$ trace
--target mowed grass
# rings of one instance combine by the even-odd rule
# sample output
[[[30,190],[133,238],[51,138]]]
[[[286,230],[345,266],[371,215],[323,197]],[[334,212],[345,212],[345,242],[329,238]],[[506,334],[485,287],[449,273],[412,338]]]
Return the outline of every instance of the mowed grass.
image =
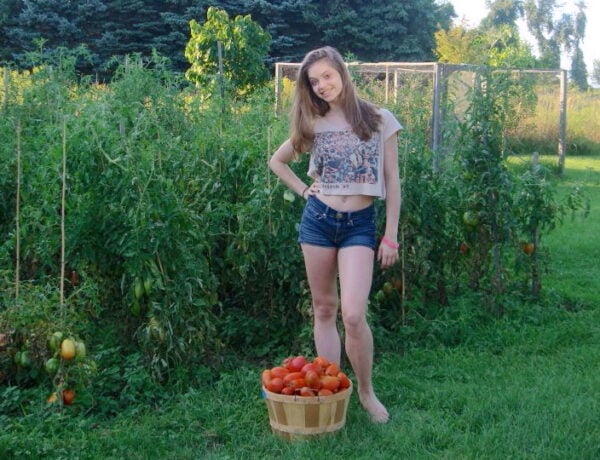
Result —
[[[568,297],[568,307],[547,301],[537,305],[518,305],[507,316],[485,329],[475,331],[464,344],[453,348],[409,349],[402,355],[377,348],[375,382],[380,396],[390,409],[391,419],[387,425],[373,425],[359,406],[357,395],[352,395],[345,427],[333,436],[304,441],[289,442],[275,437],[270,430],[266,407],[259,390],[260,368],[249,366],[224,373],[216,384],[177,394],[168,393],[152,407],[139,407],[110,419],[67,411],[61,414],[43,410],[43,396],[40,392],[39,410],[23,408],[23,415],[0,418],[4,425],[0,433],[0,458],[131,459],[534,459],[600,459],[600,313],[598,292],[600,239],[600,156],[589,158],[567,158],[567,169],[559,184],[559,194],[576,184],[583,187],[592,205],[588,218],[569,219],[542,240],[552,256],[543,283],[547,299]]]
[[[564,176],[560,181],[559,193],[576,186],[583,189],[590,203],[590,212],[585,220],[580,217],[566,218],[563,223],[549,234],[544,241],[550,250],[551,256],[551,269],[545,279],[546,286],[557,290],[564,294],[594,306],[600,306],[600,291],[598,285],[600,249],[600,155],[585,157],[567,157],[565,161],[565,169]]]

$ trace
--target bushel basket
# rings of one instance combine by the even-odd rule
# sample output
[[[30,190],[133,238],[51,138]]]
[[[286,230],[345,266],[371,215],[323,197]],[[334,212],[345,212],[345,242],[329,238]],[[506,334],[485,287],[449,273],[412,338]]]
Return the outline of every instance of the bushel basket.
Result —
[[[335,432],[341,429],[345,424],[348,405],[352,391],[352,384],[348,388],[329,396],[320,396],[308,397],[293,395],[286,395],[270,392],[263,386],[262,391],[268,410],[271,428],[274,433],[286,439],[302,439]]]

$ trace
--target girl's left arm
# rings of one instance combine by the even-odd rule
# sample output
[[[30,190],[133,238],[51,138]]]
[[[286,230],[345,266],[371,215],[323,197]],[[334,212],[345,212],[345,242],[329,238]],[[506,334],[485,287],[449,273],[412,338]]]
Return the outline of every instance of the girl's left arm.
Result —
[[[398,161],[398,141],[396,132],[385,141],[384,148],[384,172],[386,193],[385,206],[386,219],[385,220],[385,233],[379,246],[377,259],[380,261],[382,268],[387,268],[394,264],[398,259],[398,231],[401,203],[401,191]]]

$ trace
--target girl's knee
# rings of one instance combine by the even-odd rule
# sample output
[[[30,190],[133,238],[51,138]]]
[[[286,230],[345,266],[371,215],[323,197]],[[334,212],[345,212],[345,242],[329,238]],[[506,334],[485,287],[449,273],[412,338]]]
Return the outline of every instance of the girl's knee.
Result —
[[[313,299],[313,308],[315,320],[319,321],[323,321],[334,320],[337,316],[337,303],[336,299]]]
[[[345,312],[343,315],[343,319],[344,327],[347,333],[352,335],[361,331],[363,328],[368,327],[366,320],[366,316],[361,312]]]

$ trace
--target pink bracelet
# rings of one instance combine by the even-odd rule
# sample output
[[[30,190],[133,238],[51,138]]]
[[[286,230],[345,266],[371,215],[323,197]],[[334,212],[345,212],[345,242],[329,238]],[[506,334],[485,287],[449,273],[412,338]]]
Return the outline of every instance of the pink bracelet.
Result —
[[[385,236],[384,235],[381,241],[381,242],[387,246],[393,249],[398,249],[400,245],[398,245],[400,244],[389,239]]]

